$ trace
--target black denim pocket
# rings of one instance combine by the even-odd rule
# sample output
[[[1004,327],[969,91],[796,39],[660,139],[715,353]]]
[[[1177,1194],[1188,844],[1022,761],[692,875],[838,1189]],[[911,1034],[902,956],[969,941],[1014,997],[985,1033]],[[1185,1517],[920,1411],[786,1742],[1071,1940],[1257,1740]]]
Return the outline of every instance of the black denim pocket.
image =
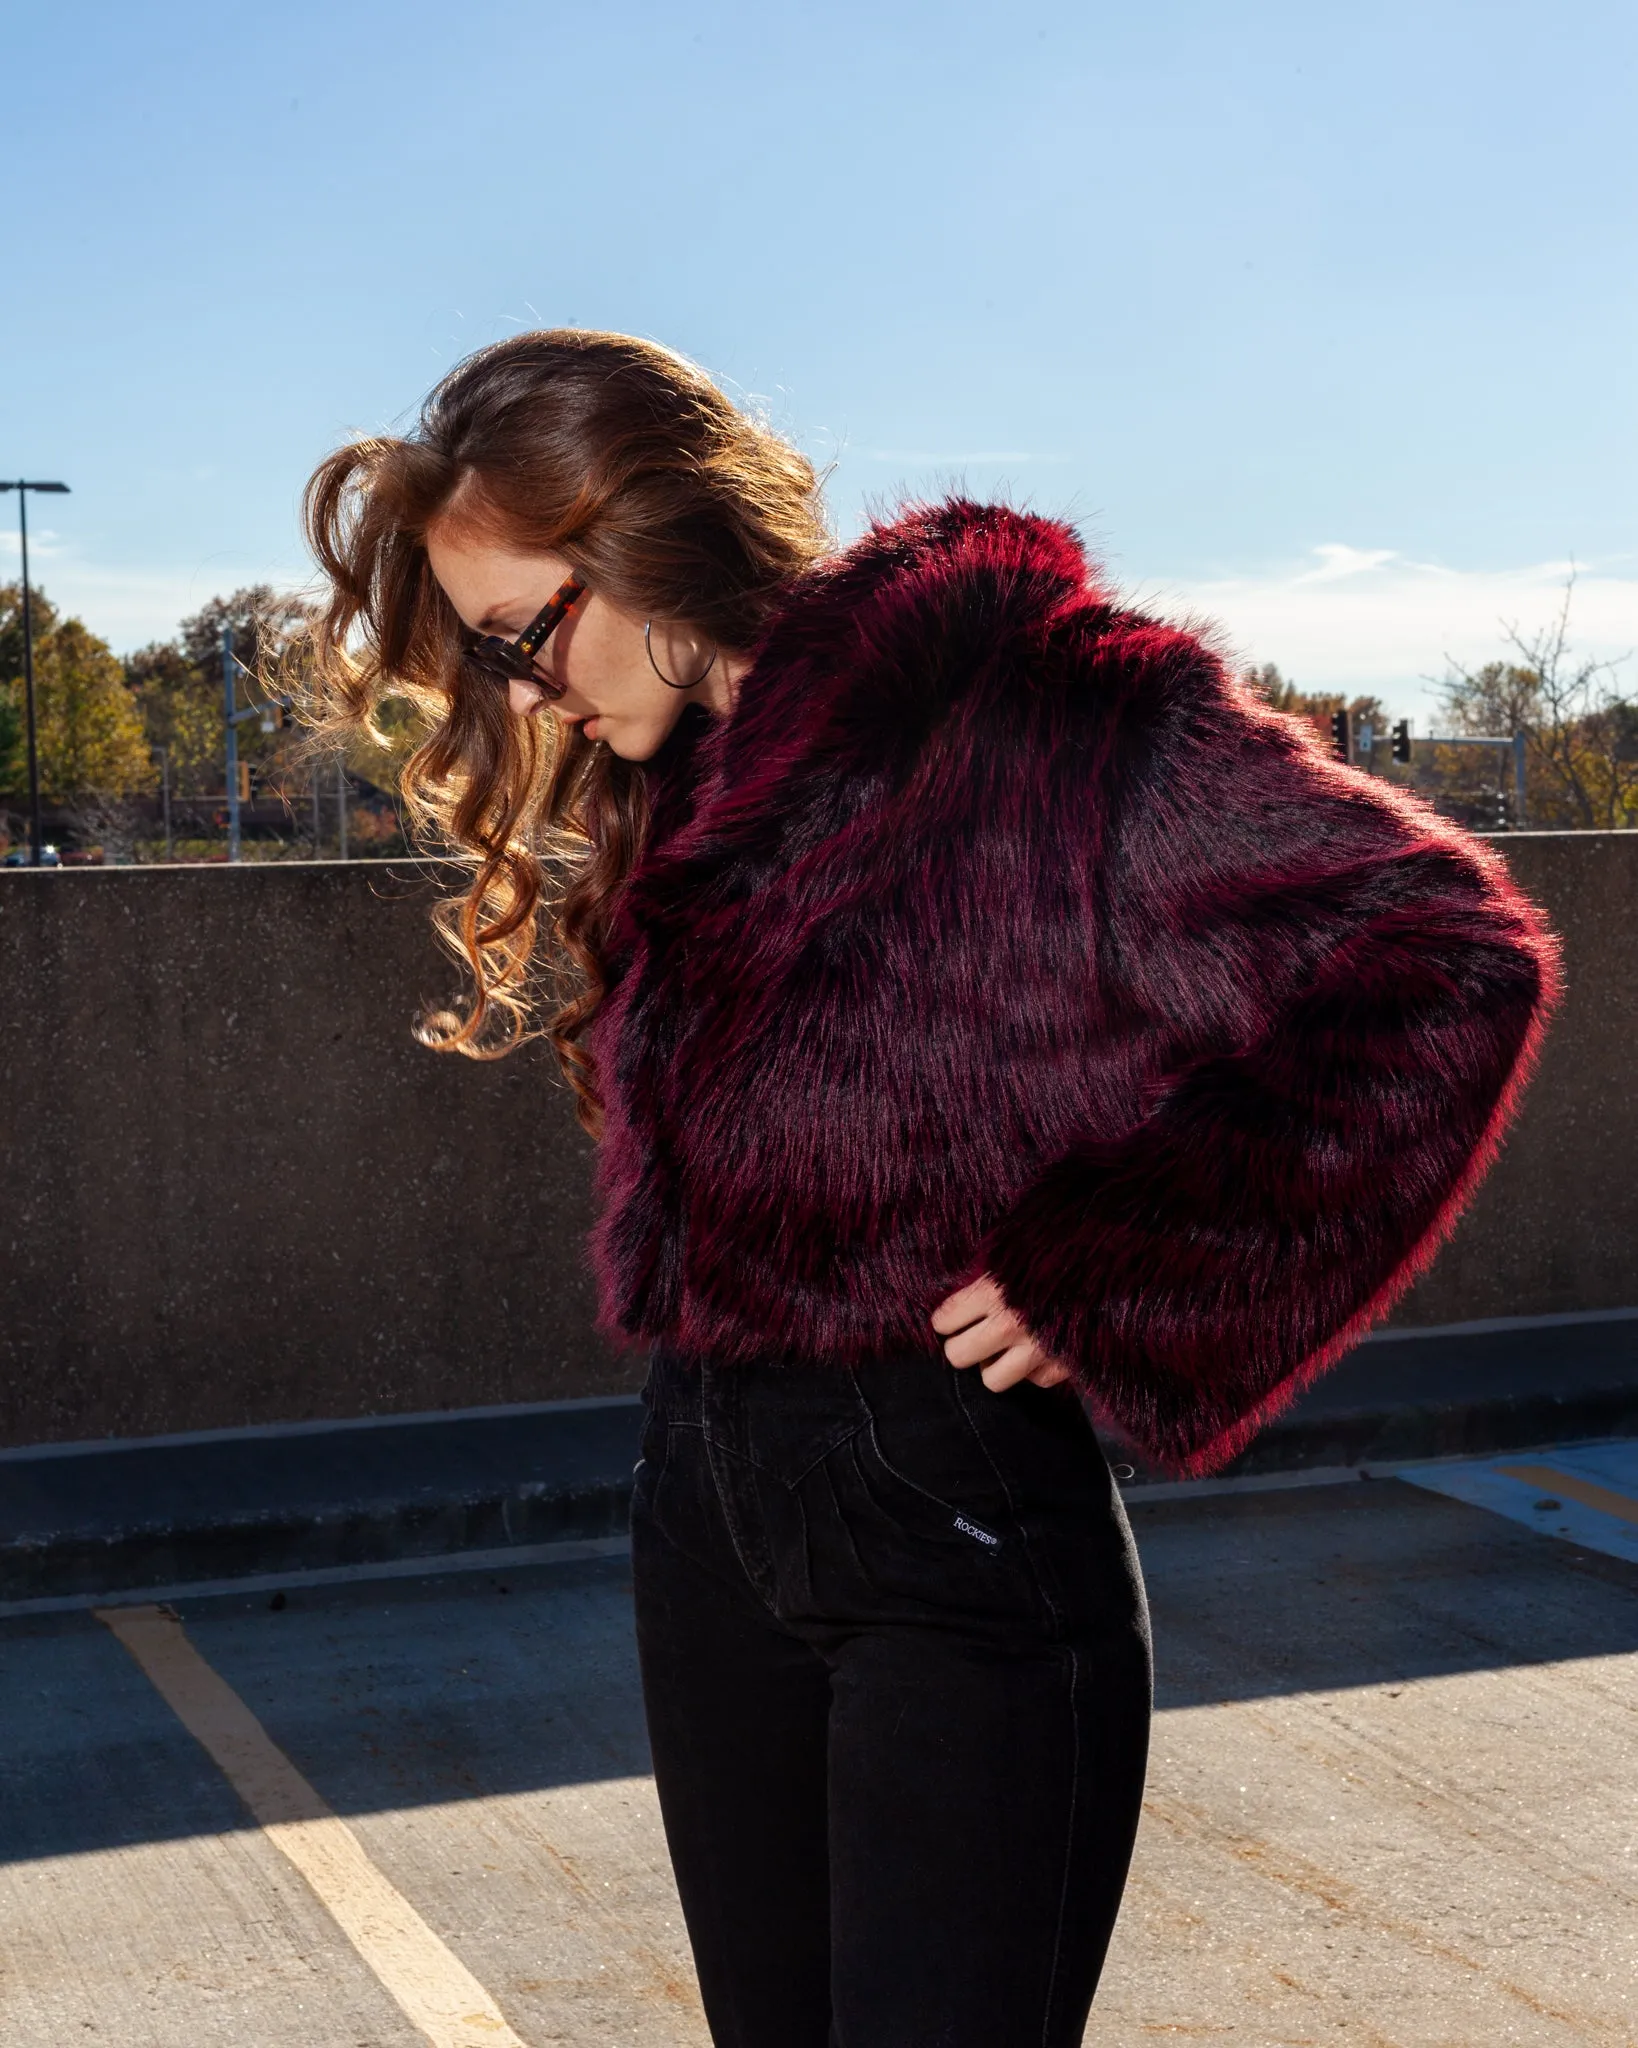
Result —
[[[802,1497],[807,1520],[806,1563],[819,1607],[881,1621],[930,1619],[1010,1633],[1038,1628],[1043,1618],[1028,1558],[975,1467],[952,1485],[943,1460],[918,1443],[908,1461],[900,1457],[900,1444],[868,1420],[805,1481]],[[943,1472],[938,1488],[926,1480]]]
[[[856,1467],[864,1483],[878,1501],[904,1523],[962,1546],[976,1546],[983,1555],[996,1559],[1011,1547],[1007,1536],[989,1520],[982,1518],[973,1503],[944,1497],[902,1470],[884,1451],[876,1422],[872,1419],[855,1438]],[[993,1512],[987,1498],[984,1507]]]
[[[865,1423],[833,1459],[838,1504],[864,1577],[893,1608],[907,1599],[915,1608],[988,1614],[994,1622],[1013,1627],[1038,1625],[1043,1615],[1032,1564],[1000,1476],[967,1422],[953,1386],[954,1370],[942,1361],[917,1360],[872,1362],[857,1376]]]
[[[853,1374],[843,1367],[729,1368],[710,1374],[702,1396],[702,1418],[705,1438],[715,1451],[746,1463],[791,1490],[799,1486],[807,1474],[852,1438],[870,1418]]]

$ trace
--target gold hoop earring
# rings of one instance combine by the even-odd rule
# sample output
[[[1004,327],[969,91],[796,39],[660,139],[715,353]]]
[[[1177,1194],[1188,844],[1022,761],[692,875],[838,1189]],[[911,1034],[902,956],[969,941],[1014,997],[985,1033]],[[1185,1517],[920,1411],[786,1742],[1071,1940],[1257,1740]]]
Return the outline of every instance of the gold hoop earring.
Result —
[[[651,638],[652,619],[645,621],[644,633],[645,646],[651,666],[659,679],[673,689],[688,690],[698,687],[710,673],[716,661],[720,648],[714,645],[712,653],[700,675],[691,682],[679,683],[666,676],[660,668],[654,654]]]

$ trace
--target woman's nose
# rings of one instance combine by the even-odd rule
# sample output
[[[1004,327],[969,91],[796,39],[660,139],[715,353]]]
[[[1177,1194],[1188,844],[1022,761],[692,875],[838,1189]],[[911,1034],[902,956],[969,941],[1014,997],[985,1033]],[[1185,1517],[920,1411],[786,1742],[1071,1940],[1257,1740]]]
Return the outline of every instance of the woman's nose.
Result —
[[[540,686],[526,679],[514,678],[509,681],[509,700],[512,711],[522,717],[535,711],[546,698],[546,692]]]

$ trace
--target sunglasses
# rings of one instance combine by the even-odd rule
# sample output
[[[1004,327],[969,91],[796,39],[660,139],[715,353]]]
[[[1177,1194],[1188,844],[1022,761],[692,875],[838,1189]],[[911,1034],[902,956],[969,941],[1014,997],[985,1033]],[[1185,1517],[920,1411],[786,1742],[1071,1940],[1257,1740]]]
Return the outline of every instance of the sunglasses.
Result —
[[[462,650],[463,667],[487,683],[509,685],[512,680],[526,680],[553,699],[562,695],[567,685],[539,674],[534,663],[549,636],[583,595],[586,586],[578,575],[570,574],[515,640],[492,634],[481,635]]]

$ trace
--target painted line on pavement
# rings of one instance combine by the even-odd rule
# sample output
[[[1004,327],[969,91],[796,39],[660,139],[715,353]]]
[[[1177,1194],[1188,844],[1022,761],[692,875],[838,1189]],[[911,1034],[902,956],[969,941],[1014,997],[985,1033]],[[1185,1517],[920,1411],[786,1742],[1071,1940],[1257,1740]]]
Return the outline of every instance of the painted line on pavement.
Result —
[[[129,1604],[174,1603],[186,1599],[267,1593],[404,1578],[430,1578],[462,1573],[520,1570],[529,1566],[566,1563],[630,1554],[629,1536],[561,1540],[537,1544],[381,1560],[374,1562],[132,1588],[0,1602],[0,1620]]]
[[[1638,1526],[1638,1500],[1544,1463],[1498,1464],[1496,1469],[1505,1476],[1539,1487],[1544,1493],[1564,1495],[1584,1505]]]
[[[272,1740],[251,1711],[189,1641],[178,1618],[159,1605],[96,1609],[96,1617],[114,1634],[192,1735],[204,1746],[272,1843],[297,1870],[384,1988],[434,2048],[527,2048],[481,1984],[370,1860],[356,1837]]]
[[[1537,1532],[1638,1564],[1638,1439],[1608,1439],[1545,1447],[1534,1456],[1468,1459],[1442,1468],[1407,1466],[1397,1468],[1392,1476],[1494,1513]]]

